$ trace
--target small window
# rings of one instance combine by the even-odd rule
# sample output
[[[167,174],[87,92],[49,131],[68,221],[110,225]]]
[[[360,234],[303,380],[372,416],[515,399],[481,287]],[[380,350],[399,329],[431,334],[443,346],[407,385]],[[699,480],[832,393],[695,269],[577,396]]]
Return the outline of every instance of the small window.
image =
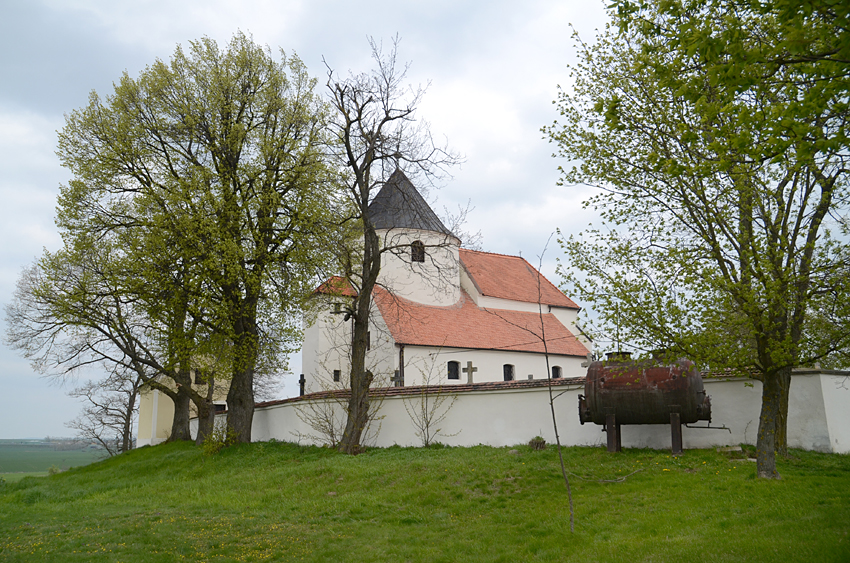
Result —
[[[514,366],[510,364],[505,364],[503,367],[504,381],[514,381]]]
[[[371,349],[371,332],[369,331],[367,331],[366,338],[366,349],[369,350]]]
[[[421,241],[417,240],[411,244],[411,258],[412,262],[425,262],[425,249],[424,245]]]
[[[459,374],[459,362],[455,361],[448,361],[448,379],[458,380],[460,379]]]
[[[333,304],[333,312],[336,313],[340,313],[342,312],[341,307],[341,303],[337,302],[336,302],[334,303]]]
[[[203,385],[207,384],[210,374],[203,370],[194,370],[194,384],[199,385]]]
[[[552,378],[554,379],[561,378],[562,376],[562,370],[560,366],[552,366]]]
[[[226,411],[227,409],[227,405],[225,404],[219,404],[217,403],[213,405],[214,413],[216,414],[220,414]]]
[[[340,380],[341,374],[341,370],[336,369],[338,370],[333,370],[333,381],[335,382],[339,382]]]

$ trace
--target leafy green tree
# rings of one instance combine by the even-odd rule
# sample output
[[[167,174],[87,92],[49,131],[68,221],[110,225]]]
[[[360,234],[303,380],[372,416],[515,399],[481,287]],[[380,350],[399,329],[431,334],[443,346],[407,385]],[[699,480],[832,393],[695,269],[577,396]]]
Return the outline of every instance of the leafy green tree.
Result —
[[[191,386],[191,371],[178,369],[177,356],[168,344],[174,340],[167,332],[174,326],[152,320],[145,307],[145,296],[135,292],[140,271],[134,268],[138,263],[125,257],[109,238],[101,238],[96,245],[79,245],[64,248],[56,253],[47,252],[37,263],[23,271],[12,300],[6,307],[7,332],[6,341],[30,360],[36,370],[65,383],[90,366],[106,369],[106,380],[94,383],[90,390],[115,389],[136,391],[141,385],[160,390],[174,402],[175,408],[170,435],[173,440],[189,440],[189,401],[193,402],[200,416],[209,408],[208,402]],[[127,413],[134,409],[134,396],[129,396]],[[209,430],[202,423],[199,427],[199,439]],[[125,413],[125,422],[132,416]]]
[[[292,321],[321,253],[324,224],[335,182],[325,163],[326,143],[325,109],[302,62],[294,56],[277,59],[239,32],[223,50],[209,37],[191,43],[187,53],[178,47],[169,63],[158,60],[134,79],[125,74],[115,86],[115,92],[103,99],[93,92],[87,106],[68,115],[59,137],[58,156],[75,177],[61,191],[57,221],[69,244],[96,244],[108,235],[129,242],[121,251],[138,264],[136,283],[130,292],[139,296],[150,321],[166,325],[169,370],[186,377],[199,352],[196,330],[207,334],[218,350],[226,350],[229,369],[228,423],[239,441],[250,441],[258,360],[271,354],[276,360],[293,347],[299,332]]]
[[[775,452],[784,448],[791,369],[831,357],[848,344],[846,250],[848,73],[845,62],[832,60],[832,49],[816,43],[838,29],[758,3],[719,1],[619,3],[612,28],[606,28],[591,46],[581,45],[581,61],[573,70],[574,92],[561,92],[557,103],[564,121],[544,129],[571,165],[563,168],[563,183],[586,183],[601,189],[587,204],[600,211],[604,225],[563,242],[573,271],[566,276],[599,314],[598,326],[614,338],[644,349],[665,348],[688,355],[713,369],[732,368],[754,376],[764,384],[757,444],[759,477],[776,477]],[[794,20],[803,27],[798,34],[786,23]]]

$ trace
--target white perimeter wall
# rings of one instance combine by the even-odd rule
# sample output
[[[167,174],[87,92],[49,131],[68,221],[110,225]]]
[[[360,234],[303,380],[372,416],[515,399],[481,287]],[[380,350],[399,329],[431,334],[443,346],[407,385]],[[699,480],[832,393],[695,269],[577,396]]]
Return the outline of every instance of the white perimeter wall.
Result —
[[[435,440],[449,445],[466,446],[477,445],[508,446],[527,442],[537,434],[554,443],[547,387],[460,393],[443,420],[437,425],[443,432]],[[850,383],[847,376],[813,373],[793,376],[789,406],[789,447],[841,453],[850,453]],[[705,380],[705,387],[712,400],[712,426],[725,426],[730,430],[683,428],[684,448],[704,448],[744,443],[755,444],[761,398],[761,382],[745,379]],[[303,420],[309,411],[302,401],[261,408],[255,411],[252,436],[255,441],[279,440],[321,444],[324,440]],[[371,427],[364,442],[368,446],[386,447],[391,445],[416,446],[421,444],[407,410],[420,406],[421,396],[387,397],[381,403],[379,414],[383,418]],[[578,420],[578,395],[584,391],[581,385],[555,387],[558,424],[562,445],[597,445],[606,443],[606,436],[600,426],[589,424],[581,425]],[[670,425],[622,426],[622,446],[661,449],[671,448]],[[339,404],[321,402],[335,412],[336,418],[344,423],[343,409]],[[444,403],[440,413],[449,405],[450,399]]]

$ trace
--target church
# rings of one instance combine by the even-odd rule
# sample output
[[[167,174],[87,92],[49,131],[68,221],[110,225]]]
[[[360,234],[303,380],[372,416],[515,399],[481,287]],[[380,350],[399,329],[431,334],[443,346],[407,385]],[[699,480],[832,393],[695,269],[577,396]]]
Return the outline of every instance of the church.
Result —
[[[374,198],[369,210],[384,249],[377,288],[373,292],[366,367],[375,375],[371,397],[374,414],[364,435],[364,446],[423,446],[423,418],[427,415],[431,440],[455,446],[514,446],[539,435],[549,442],[555,441],[554,416],[562,445],[600,445],[606,438],[598,425],[581,423],[577,406],[585,387],[586,361],[592,345],[576,324],[579,307],[522,258],[461,248],[461,241],[443,224],[402,171],[396,171]],[[352,325],[348,311],[356,289],[346,280],[336,276],[319,285],[304,320],[301,396],[256,404],[252,428],[252,441],[280,440],[309,444],[334,444],[345,425]],[[788,446],[828,452],[850,453],[850,373],[819,369],[794,370],[788,417]],[[703,380],[712,402],[712,427],[688,426],[681,430],[685,449],[755,443],[761,402],[761,381],[716,374]],[[173,405],[156,391],[144,394],[140,401],[138,445],[159,443],[167,439]],[[670,426],[657,424],[623,426],[623,447],[670,448]]]
[[[375,374],[376,387],[469,384],[488,382],[547,379],[547,360],[552,378],[583,377],[590,343],[576,324],[579,307],[521,257],[483,252],[461,248],[461,242],[440,220],[404,173],[397,169],[374,198],[369,212],[383,247],[381,268],[373,299],[366,367]],[[352,323],[345,311],[355,291],[344,279],[332,277],[316,290],[320,310],[305,318],[302,364],[306,392],[347,388]]]

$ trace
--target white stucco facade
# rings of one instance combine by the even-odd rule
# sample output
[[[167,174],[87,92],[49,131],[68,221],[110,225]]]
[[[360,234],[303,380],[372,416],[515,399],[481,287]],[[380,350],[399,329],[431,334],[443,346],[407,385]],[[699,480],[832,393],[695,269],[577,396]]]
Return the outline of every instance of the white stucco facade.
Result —
[[[532,437],[540,435],[550,443],[554,441],[548,389],[541,381],[540,387],[466,390],[453,394],[444,388],[440,396],[447,399],[439,410],[446,415],[439,425],[443,432],[435,440],[449,445],[462,446],[478,445],[509,446],[528,442]],[[850,453],[850,374],[844,373],[800,370],[792,378],[788,422],[788,442],[790,447],[834,453]],[[682,429],[684,449],[705,448],[742,444],[755,445],[761,401],[761,382],[741,378],[705,379],[705,388],[712,400],[712,428],[694,428],[707,425],[703,422]],[[307,422],[303,414],[311,400],[305,398],[284,401],[258,408],[254,416],[253,439],[260,441],[272,439],[322,445],[324,439]],[[422,390],[406,390],[407,394],[379,398],[378,421],[369,428],[365,444],[377,447],[422,445],[409,411],[422,400]],[[580,424],[578,414],[578,394],[585,392],[583,383],[566,382],[554,388],[557,419],[562,445],[605,445],[607,435],[595,424]],[[628,448],[670,449],[671,445],[670,425],[628,425],[622,427],[622,444]],[[324,398],[316,401],[336,411],[338,419],[344,422],[343,401]]]
[[[381,229],[376,231],[384,249],[381,256],[380,283],[391,290],[397,296],[422,304],[437,306],[452,306],[460,300],[459,268],[459,255],[460,241],[455,237],[436,232],[417,229]],[[424,261],[412,261],[411,251],[413,243],[421,243],[424,254]]]

